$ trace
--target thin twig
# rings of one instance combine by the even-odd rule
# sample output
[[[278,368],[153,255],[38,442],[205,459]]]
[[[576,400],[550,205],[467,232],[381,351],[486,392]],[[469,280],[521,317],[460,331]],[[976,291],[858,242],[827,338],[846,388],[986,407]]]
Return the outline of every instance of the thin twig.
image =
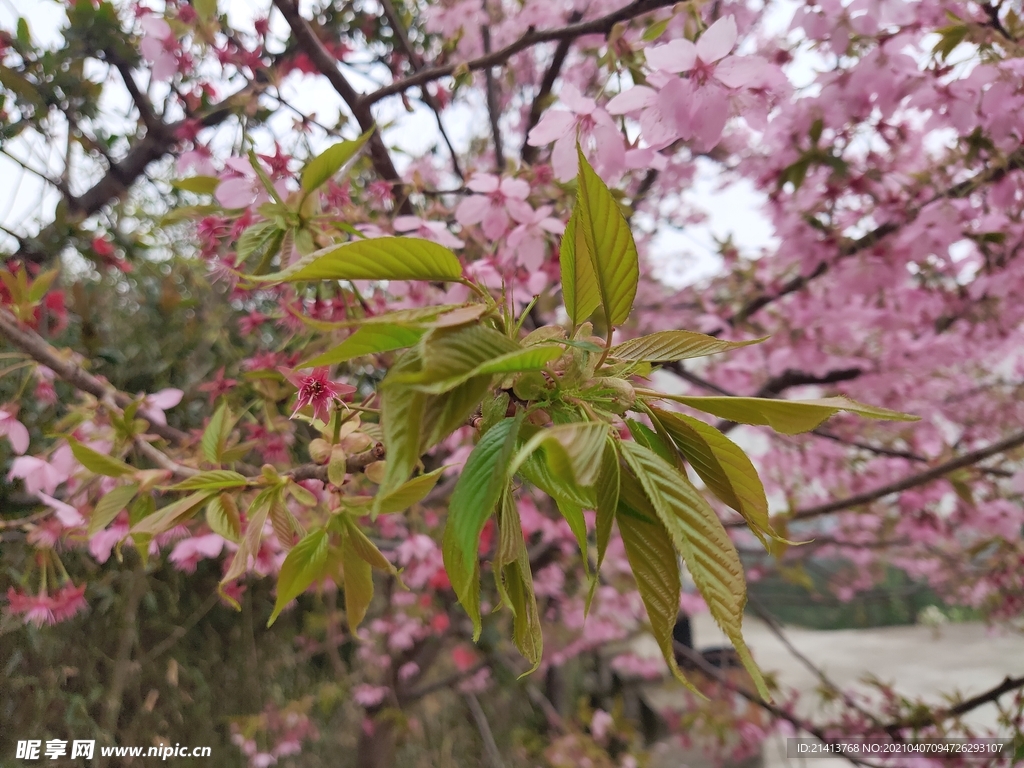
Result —
[[[464,697],[480,734],[492,768],[504,768],[504,764],[493,736],[492,730],[475,694],[471,692],[466,692]]]
[[[970,466],[988,458],[1024,445],[1024,431],[1020,431],[986,447],[975,450],[940,464],[926,471],[908,476],[875,489],[831,502],[795,511],[787,516],[788,521],[810,519],[864,505],[888,495],[929,483],[957,470]],[[741,527],[746,524],[740,520],[724,524],[728,527]]]

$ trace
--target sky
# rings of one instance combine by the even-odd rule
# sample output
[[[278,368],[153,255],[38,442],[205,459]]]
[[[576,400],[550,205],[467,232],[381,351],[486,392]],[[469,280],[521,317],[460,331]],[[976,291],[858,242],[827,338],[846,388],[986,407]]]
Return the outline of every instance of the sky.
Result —
[[[731,182],[721,190],[718,167],[710,162],[699,164],[694,186],[682,194],[690,201],[696,202],[709,214],[706,222],[681,229],[662,227],[652,241],[651,254],[657,276],[672,287],[681,287],[713,274],[720,267],[715,241],[731,237],[743,253],[753,255],[774,244],[771,224],[761,212],[763,198],[747,181]],[[50,220],[58,196],[47,185],[6,157],[0,155],[0,225],[21,235],[32,234]],[[375,116],[379,124],[394,123],[385,132],[385,142],[396,148],[395,161],[400,171],[407,162],[404,154],[415,156],[440,140],[433,112],[417,104],[409,114],[397,98],[378,104]],[[19,15],[27,17],[34,39],[45,42],[59,42],[63,12],[56,0],[0,0],[0,29],[13,30]],[[318,112],[324,122],[331,122],[343,106],[340,99],[325,81],[306,77],[287,88],[289,100],[300,109]],[[446,129],[457,151],[465,152],[472,138],[488,131],[484,105],[458,104],[442,113]],[[64,140],[54,141],[13,140],[5,149],[36,168],[58,176],[63,165]],[[220,0],[221,9],[230,14],[233,23],[253,17],[253,5],[245,0]],[[122,119],[128,107],[126,93],[119,104],[115,99],[101,106],[113,124]],[[770,22],[775,26],[787,25],[792,10],[788,1]],[[372,85],[353,71],[346,72],[357,86],[369,91]],[[292,119],[284,109],[278,117],[279,121]],[[278,25],[284,22],[275,14]]]

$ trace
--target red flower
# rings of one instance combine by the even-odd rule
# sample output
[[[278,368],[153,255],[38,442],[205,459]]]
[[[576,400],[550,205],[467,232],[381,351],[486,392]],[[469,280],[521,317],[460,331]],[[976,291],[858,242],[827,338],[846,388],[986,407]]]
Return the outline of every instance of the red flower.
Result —
[[[44,624],[52,625],[69,619],[86,608],[87,604],[84,598],[85,586],[77,587],[69,582],[52,596],[44,592],[34,595],[22,594],[9,587],[7,594],[10,612],[15,615],[23,614],[25,623],[33,623],[38,627]]]
[[[328,367],[315,368],[311,374],[299,374],[283,369],[279,369],[282,373],[298,390],[297,401],[291,417],[293,419],[301,409],[307,406],[312,407],[314,417],[325,423],[330,423],[330,408],[334,400],[340,400],[355,392],[355,387],[338,382],[331,381],[328,376]]]

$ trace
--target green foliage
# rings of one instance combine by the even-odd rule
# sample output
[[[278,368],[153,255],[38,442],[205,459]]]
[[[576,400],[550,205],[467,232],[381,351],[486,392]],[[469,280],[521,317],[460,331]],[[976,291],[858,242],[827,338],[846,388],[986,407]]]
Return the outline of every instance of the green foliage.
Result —
[[[481,300],[467,305],[378,315],[336,347],[309,360],[308,365],[324,365],[406,348],[379,385],[380,419],[387,460],[374,501],[348,499],[353,511],[370,507],[375,514],[402,511],[423,498],[436,483],[440,469],[412,478],[425,452],[469,421],[480,434],[451,496],[442,545],[443,562],[458,599],[473,621],[475,639],[481,638],[480,561],[489,557],[500,604],[513,614],[513,643],[536,669],[542,654],[539,614],[514,491],[524,481],[551,495],[571,528],[587,561],[588,536],[583,509],[596,510],[597,564],[586,605],[588,609],[616,520],[655,636],[673,673],[682,679],[673,657],[672,634],[680,596],[680,556],[715,618],[737,650],[762,696],[769,695],[741,635],[746,586],[739,555],[720,519],[685,474],[688,462],[715,496],[739,512],[762,542],[773,536],[764,489],[748,456],[719,431],[696,418],[652,407],[665,398],[724,419],[772,427],[787,434],[810,430],[840,410],[882,420],[914,418],[839,397],[800,402],[752,398],[671,396],[635,386],[631,381],[650,372],[651,365],[720,353],[762,340],[728,341],[684,330],[662,331],[611,347],[611,329],[627,321],[638,284],[637,250],[618,202],[580,153],[577,198],[561,247],[563,297],[572,328],[544,327],[520,337],[522,322],[481,287],[463,278],[456,255],[435,243],[411,238],[356,240],[312,253],[293,266],[264,280],[296,282],[314,280],[457,280],[470,285]],[[344,587],[348,621],[354,632],[374,596],[371,567],[395,571],[344,512],[328,526],[341,541],[328,545],[325,531],[308,535],[288,554],[275,614],[322,572],[323,562]],[[258,543],[260,529],[280,490],[276,485],[261,491],[250,507],[249,524],[225,580],[239,576]],[[194,506],[236,480],[227,473],[204,473],[178,487],[203,490],[190,502]],[[211,463],[222,458],[222,426],[230,417],[222,407],[208,428],[202,444]],[[307,166],[304,184],[315,184],[341,166],[342,149]],[[481,533],[490,517],[496,516],[498,535],[494,553],[480,552]],[[592,335],[591,315],[606,329],[605,341]],[[177,518],[185,508],[152,516]],[[147,532],[163,527],[143,521]],[[626,426],[633,440],[621,437]]]

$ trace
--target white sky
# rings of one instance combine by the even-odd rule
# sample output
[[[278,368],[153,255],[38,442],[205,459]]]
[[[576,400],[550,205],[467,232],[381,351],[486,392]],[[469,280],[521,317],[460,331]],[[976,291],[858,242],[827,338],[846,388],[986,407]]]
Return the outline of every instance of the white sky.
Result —
[[[714,273],[719,268],[715,242],[731,235],[741,251],[752,255],[773,244],[772,227],[760,210],[763,199],[746,180],[731,184],[719,191],[718,172],[713,163],[700,164],[694,186],[684,193],[689,201],[698,203],[708,214],[707,222],[681,230],[662,227],[653,240],[652,253],[660,279],[673,286],[682,286]],[[0,225],[23,235],[35,234],[41,224],[49,223],[58,196],[43,183],[7,158],[0,155]],[[416,156],[441,140],[433,113],[421,106],[408,114],[398,98],[378,104],[375,115],[380,125],[393,120],[395,125],[385,132],[386,143],[401,150],[393,154],[399,170],[408,162],[406,156]],[[59,26],[65,14],[55,0],[0,0],[0,29],[13,30],[18,14],[27,17],[34,39],[49,43],[60,40]],[[302,86],[286,89],[287,98],[299,109],[317,112],[323,123],[333,123],[343,103],[325,81],[308,77],[296,81]],[[489,133],[483,105],[458,104],[442,113],[446,128],[457,151],[464,153],[473,137]],[[64,142],[34,143],[18,139],[5,148],[41,170],[57,175],[63,166]],[[228,0],[226,7],[234,23],[253,18],[253,5],[243,0]],[[787,2],[772,21],[772,28],[787,26],[795,6]],[[370,91],[371,84],[349,69],[348,74],[356,86]],[[123,114],[128,104],[126,94],[124,104],[106,104],[106,112]],[[283,109],[277,119],[291,121],[291,115]],[[275,14],[277,24],[284,22]]]

